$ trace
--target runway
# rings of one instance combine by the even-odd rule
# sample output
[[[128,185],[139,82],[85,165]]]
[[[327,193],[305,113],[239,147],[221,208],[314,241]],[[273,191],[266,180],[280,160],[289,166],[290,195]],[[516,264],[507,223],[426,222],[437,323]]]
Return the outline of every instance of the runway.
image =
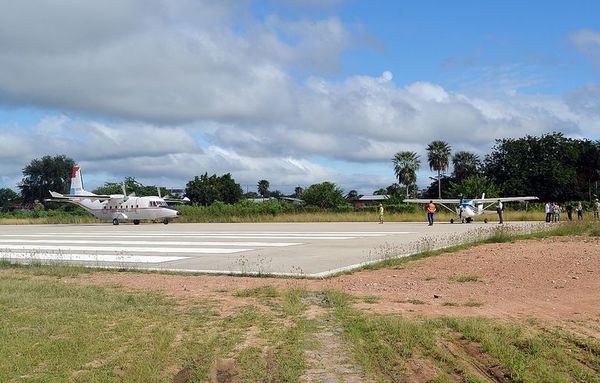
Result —
[[[84,225],[12,225],[0,226],[0,259],[18,262],[66,263],[98,267],[207,273],[298,275],[312,277],[321,277],[394,256],[408,255],[425,249],[445,246],[461,242],[494,228],[492,224],[439,224],[429,227],[423,223],[309,223],[230,224],[154,224],[130,225],[124,224],[116,226],[108,224]]]

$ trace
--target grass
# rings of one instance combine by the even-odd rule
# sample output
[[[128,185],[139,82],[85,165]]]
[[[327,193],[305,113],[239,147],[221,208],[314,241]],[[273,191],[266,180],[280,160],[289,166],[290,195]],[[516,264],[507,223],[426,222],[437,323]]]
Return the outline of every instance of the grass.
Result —
[[[279,292],[275,288],[271,286],[261,286],[253,288],[241,290],[236,292],[234,296],[241,297],[245,297],[266,298],[274,298],[279,296]]]
[[[297,382],[306,367],[303,351],[312,322],[303,318],[303,291],[276,292],[281,297],[275,310],[245,304],[226,317],[219,314],[215,302],[200,300],[183,303],[159,294],[127,291],[117,288],[78,285],[49,274],[41,277],[34,275],[35,268],[23,268],[17,272],[4,274],[0,280],[0,354],[11,358],[0,358],[0,381],[48,381],[97,382],[114,381],[137,382],[171,382],[179,371],[186,371],[192,381],[208,381],[216,362],[223,358],[232,358],[243,382],[284,381]],[[261,350],[243,346],[245,339],[255,328],[259,344],[267,345]]]
[[[311,340],[319,326],[305,315],[309,302],[320,302],[328,312],[332,326],[341,328],[346,346],[370,380],[395,382],[410,376],[412,363],[433,365],[431,381],[440,382],[460,380],[467,382],[487,381],[481,371],[502,371],[507,380],[523,382],[600,382],[600,341],[533,321],[503,321],[481,318],[407,318],[397,315],[379,315],[353,306],[371,297],[356,298],[338,291],[312,292],[297,288],[280,290],[271,286],[235,291],[233,295],[240,298],[258,298],[253,304],[243,304],[227,314],[221,313],[219,302],[199,299],[176,300],[157,293],[127,291],[116,287],[87,286],[70,283],[63,273],[35,275],[36,268],[25,267],[13,272],[5,272],[0,280],[0,355],[12,355],[0,360],[0,381],[145,382],[172,382],[176,374],[187,374],[188,381],[209,381],[228,373],[243,382],[300,382],[308,366],[305,354],[314,344]],[[468,300],[463,304],[447,302],[450,306],[479,307],[482,303]],[[261,299],[268,299],[269,305],[259,303]],[[407,303],[424,304],[416,299]]]
[[[453,280],[460,283],[471,282],[477,282],[481,281],[480,277],[477,275],[469,274],[467,274],[458,276]]]
[[[379,302],[380,300],[380,298],[375,296],[366,296],[364,297],[363,298],[363,302],[369,304],[375,304]]]
[[[458,376],[461,381],[487,381],[480,370],[496,371],[501,370],[508,380],[522,382],[600,382],[599,344],[597,340],[590,341],[573,335],[563,330],[548,330],[533,323],[521,322],[508,323],[484,318],[471,318],[409,319],[398,316],[369,314],[352,307],[350,297],[340,292],[328,291],[328,296],[337,318],[344,330],[345,338],[352,347],[356,360],[377,380],[394,382],[410,373],[409,365],[417,360],[428,359],[437,369],[437,376],[430,381],[456,381],[449,376]],[[469,360],[476,360],[481,367],[475,369]]]
[[[483,306],[483,303],[475,300],[470,300],[472,299],[468,300],[462,305],[465,307],[479,307]]]

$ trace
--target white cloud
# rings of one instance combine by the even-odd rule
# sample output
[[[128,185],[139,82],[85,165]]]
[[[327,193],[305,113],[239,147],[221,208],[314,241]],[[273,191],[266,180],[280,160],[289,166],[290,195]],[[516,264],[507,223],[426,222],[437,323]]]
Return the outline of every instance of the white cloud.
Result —
[[[591,60],[593,64],[600,67],[600,32],[588,29],[583,29],[578,31],[571,34],[570,39],[571,43],[575,46],[575,48],[585,55]]]

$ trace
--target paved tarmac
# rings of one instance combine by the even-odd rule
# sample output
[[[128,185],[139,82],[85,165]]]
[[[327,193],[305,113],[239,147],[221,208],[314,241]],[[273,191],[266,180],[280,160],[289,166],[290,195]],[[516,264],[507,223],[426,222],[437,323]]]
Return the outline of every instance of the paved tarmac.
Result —
[[[390,257],[401,256],[465,241],[499,226],[481,223],[461,224],[437,223],[431,227],[424,223],[367,223],[259,223],[229,224],[123,224],[116,226],[109,224],[79,225],[0,225],[0,258],[18,262],[29,262],[82,264],[87,266],[210,273],[251,273],[321,277]],[[514,223],[512,227],[521,227],[524,223]]]

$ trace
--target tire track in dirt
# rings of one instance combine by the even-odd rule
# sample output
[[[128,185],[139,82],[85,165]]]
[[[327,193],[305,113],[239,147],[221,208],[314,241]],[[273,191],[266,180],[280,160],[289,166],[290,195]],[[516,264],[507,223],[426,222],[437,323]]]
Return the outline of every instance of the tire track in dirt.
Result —
[[[342,328],[334,321],[332,310],[321,305],[318,296],[310,300],[310,305],[304,315],[308,319],[316,322],[317,328],[309,342],[313,346],[304,351],[309,367],[300,381],[307,383],[368,383],[375,382],[366,376],[361,366],[354,362],[350,349],[343,339]]]

